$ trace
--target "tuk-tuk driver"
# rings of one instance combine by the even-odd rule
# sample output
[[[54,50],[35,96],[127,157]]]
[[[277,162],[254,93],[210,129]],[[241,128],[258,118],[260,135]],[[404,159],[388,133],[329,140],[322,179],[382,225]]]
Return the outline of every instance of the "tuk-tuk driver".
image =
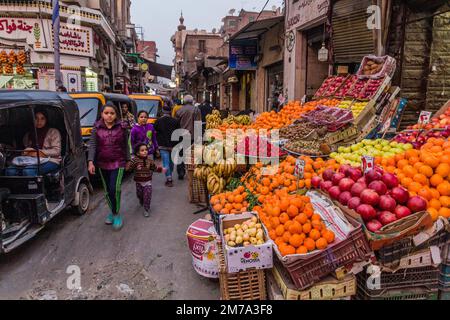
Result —
[[[57,129],[48,127],[48,113],[44,110],[36,110],[34,124],[37,135],[35,135],[33,131],[27,133],[23,139],[23,143],[26,148],[23,153],[23,156],[34,158],[38,156],[36,149],[34,147],[38,148],[40,160],[40,169],[38,173],[37,159],[34,164],[19,166],[12,165],[6,169],[6,176],[26,176],[30,177],[37,176],[39,172],[42,174],[47,174],[57,170],[60,166],[62,160],[61,153],[61,134]]]

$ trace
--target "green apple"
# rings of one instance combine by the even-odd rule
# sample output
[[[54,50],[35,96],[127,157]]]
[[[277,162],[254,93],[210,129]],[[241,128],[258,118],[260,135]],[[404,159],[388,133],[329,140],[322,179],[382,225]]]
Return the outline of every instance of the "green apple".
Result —
[[[388,152],[392,149],[391,148],[390,146],[384,146],[382,149],[382,151],[387,152]]]
[[[388,146],[389,145],[389,141],[383,140],[381,143],[382,146]]]
[[[402,146],[404,150],[410,150],[414,148],[412,144],[405,144]]]
[[[398,142],[394,141],[389,144],[393,147],[396,147],[400,144]]]
[[[338,148],[338,152],[340,153],[344,153],[345,148],[341,146],[341,147]]]

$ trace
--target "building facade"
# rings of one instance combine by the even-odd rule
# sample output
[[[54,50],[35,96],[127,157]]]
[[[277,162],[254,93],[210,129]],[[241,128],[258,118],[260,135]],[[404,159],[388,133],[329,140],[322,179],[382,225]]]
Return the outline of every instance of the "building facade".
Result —
[[[109,0],[81,0],[77,1],[61,1],[60,7],[61,25],[60,36],[61,58],[61,66],[64,86],[71,92],[82,91],[111,90],[119,77],[128,75],[128,65],[123,55],[127,50],[135,50],[131,32],[126,33],[130,18],[129,14],[130,0],[117,1]],[[0,22],[3,26],[0,31],[0,56],[11,55],[11,60],[2,60],[0,88],[40,89],[55,90],[55,80],[53,47],[52,14],[53,10],[51,0],[31,0],[24,2],[0,1]],[[121,18],[122,24],[116,24]],[[13,57],[14,53],[17,57],[15,62]],[[118,30],[124,26],[125,30]],[[125,31],[124,35],[119,33]]]

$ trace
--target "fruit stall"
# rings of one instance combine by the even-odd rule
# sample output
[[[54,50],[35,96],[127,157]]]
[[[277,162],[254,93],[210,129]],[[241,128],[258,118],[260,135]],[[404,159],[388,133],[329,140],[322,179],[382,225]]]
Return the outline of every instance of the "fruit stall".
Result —
[[[363,59],[360,70],[354,75],[337,75],[326,79],[312,102],[290,102],[280,111],[261,114],[253,121],[244,117],[223,119],[216,113],[208,118],[208,128],[220,133],[228,132],[226,139],[218,133],[202,146],[193,148],[188,166],[195,181],[203,187],[203,196],[209,208],[209,214],[192,225],[187,234],[196,272],[206,277],[219,279],[222,300],[448,300],[450,295],[449,271],[450,267],[450,133],[450,104],[445,105],[438,113],[420,120],[418,125],[403,132],[397,132],[399,120],[407,102],[398,97],[400,90],[390,85],[395,68],[393,58],[368,56]],[[196,166],[194,159],[199,156],[203,158]],[[239,133],[229,134],[229,129],[234,129]]]

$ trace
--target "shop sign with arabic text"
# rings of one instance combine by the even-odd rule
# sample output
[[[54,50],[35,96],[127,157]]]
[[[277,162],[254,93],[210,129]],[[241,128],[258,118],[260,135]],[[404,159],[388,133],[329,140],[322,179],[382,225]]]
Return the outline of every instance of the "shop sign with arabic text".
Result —
[[[42,20],[27,18],[14,18],[0,17],[0,38],[6,39],[19,42],[26,42],[33,47],[36,52],[53,52],[53,36],[51,20]],[[80,26],[74,26],[62,23],[60,31],[60,48],[62,54],[66,54],[91,57],[93,56],[93,33],[91,28]]]

